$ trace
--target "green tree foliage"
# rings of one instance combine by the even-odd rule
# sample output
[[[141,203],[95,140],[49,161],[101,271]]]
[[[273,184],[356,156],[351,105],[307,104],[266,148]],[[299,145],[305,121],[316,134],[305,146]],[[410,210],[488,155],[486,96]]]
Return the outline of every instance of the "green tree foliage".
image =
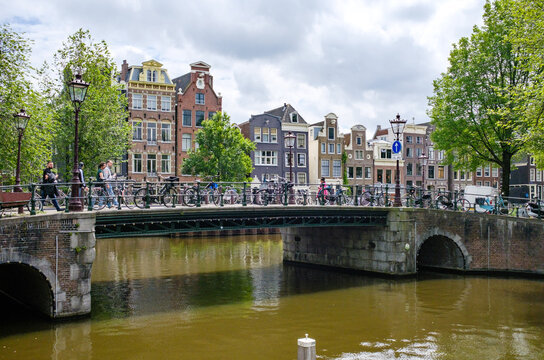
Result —
[[[507,196],[509,192],[509,183],[512,157],[526,146],[527,140],[526,134],[530,133],[535,126],[535,122],[526,118],[524,98],[517,95],[520,91],[529,88],[533,82],[532,73],[521,65],[519,49],[513,46],[508,37],[516,24],[510,5],[512,0],[497,0],[492,3],[488,1],[485,6],[483,28],[474,27],[471,38],[461,38],[450,53],[448,70],[438,79],[434,81],[434,95],[429,98],[430,109],[429,114],[436,129],[431,136],[435,147],[446,152],[446,162],[458,168],[474,169],[487,163],[494,163],[502,168],[502,192]]]
[[[32,81],[37,79],[38,73],[31,67],[29,59],[31,52],[31,42],[22,35],[15,32],[7,25],[1,25],[0,30],[0,139],[0,157],[1,169],[3,174],[2,181],[13,182],[16,165],[17,153],[17,131],[13,125],[13,114],[24,108],[31,118],[23,135],[21,149],[21,182],[26,183],[39,180],[46,162],[51,156],[52,141],[55,128],[50,107],[44,96],[33,88]]]
[[[73,153],[75,114],[66,86],[78,72],[82,73],[83,80],[90,84],[79,114],[79,160],[85,163],[87,169],[95,169],[99,162],[122,157],[130,145],[131,128],[127,121],[127,98],[121,94],[122,87],[116,80],[118,73],[105,41],[94,42],[89,32],[80,29],[67,40],[54,56],[53,68],[57,73],[53,80],[47,80],[50,84],[50,95],[54,100],[55,116],[58,126],[55,142],[58,162],[64,165],[64,169],[58,170],[64,173],[65,179],[71,179],[70,173],[73,165]]]
[[[237,127],[230,122],[230,117],[225,113],[218,112],[211,119],[205,120],[202,124],[203,127],[197,132],[195,141],[200,146],[194,151],[189,152],[189,157],[182,163],[182,172],[186,174],[198,175],[206,177],[218,176],[220,181],[246,181],[253,168],[250,156],[250,152],[255,149],[255,145],[248,139],[243,136]]]

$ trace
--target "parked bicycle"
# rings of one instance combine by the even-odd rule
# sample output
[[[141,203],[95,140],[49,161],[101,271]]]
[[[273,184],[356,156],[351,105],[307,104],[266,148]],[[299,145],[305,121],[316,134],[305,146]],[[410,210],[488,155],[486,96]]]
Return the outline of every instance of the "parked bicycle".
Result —
[[[151,184],[147,183],[145,187],[141,188],[134,193],[134,202],[137,207],[142,209],[147,207],[147,204],[160,204],[169,207],[173,207],[175,201],[178,195],[175,188],[176,184],[179,180],[179,178],[174,176],[165,178],[159,177],[164,181],[161,188],[159,184]]]

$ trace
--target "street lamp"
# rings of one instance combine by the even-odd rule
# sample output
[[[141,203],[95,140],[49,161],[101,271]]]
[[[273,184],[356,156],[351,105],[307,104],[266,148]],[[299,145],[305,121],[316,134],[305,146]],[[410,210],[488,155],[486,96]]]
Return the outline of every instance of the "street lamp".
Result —
[[[293,179],[292,166],[292,151],[295,142],[296,136],[289,131],[287,135],[285,135],[285,141],[286,145],[289,149],[289,158],[290,176],[290,181],[294,183]]]
[[[18,147],[16,167],[15,181],[15,185],[14,192],[22,192],[22,188],[20,186],[20,166],[21,146],[22,138],[26,127],[30,118],[30,116],[26,113],[24,109],[20,109],[20,113],[13,114],[14,121],[14,125],[18,132]],[[23,207],[19,207],[18,213],[22,214],[24,210],[23,211]]]
[[[81,182],[80,183],[78,164],[79,163],[78,156],[78,140],[79,136],[78,132],[79,110],[85,98],[89,84],[82,80],[81,74],[76,74],[75,79],[68,84],[69,94],[75,110],[75,125],[74,158],[72,184],[71,196],[69,203],[69,211],[82,211],[83,209],[82,203],[79,195]]]
[[[395,135],[396,142],[400,140],[400,135],[403,131],[406,120],[402,119],[398,113],[394,119],[390,120],[390,124],[393,132]],[[393,206],[398,207],[402,206],[401,202],[400,187],[400,174],[399,163],[399,159],[397,156],[396,165],[396,173],[395,178],[396,182],[395,189],[395,198]]]

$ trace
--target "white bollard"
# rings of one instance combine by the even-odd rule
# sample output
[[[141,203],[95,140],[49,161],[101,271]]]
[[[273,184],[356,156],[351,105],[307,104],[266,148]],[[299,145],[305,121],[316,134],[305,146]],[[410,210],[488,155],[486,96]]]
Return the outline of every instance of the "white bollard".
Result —
[[[298,351],[297,360],[316,360],[316,342],[314,339],[308,338],[308,334],[305,334],[305,338],[298,338]]]

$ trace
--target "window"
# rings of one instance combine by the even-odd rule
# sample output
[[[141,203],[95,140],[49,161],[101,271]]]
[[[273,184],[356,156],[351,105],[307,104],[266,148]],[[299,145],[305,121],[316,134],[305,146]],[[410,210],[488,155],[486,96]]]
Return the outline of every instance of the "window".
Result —
[[[155,95],[147,95],[147,110],[157,111],[157,96]]]
[[[434,160],[434,150],[433,148],[429,148],[428,152],[429,151],[428,157],[429,155],[429,160]]]
[[[444,179],[445,177],[444,166],[438,166],[438,178],[440,179]]]
[[[151,70],[147,70],[147,81],[150,82],[152,81],[152,74]]]
[[[208,119],[214,118],[213,117],[215,114],[215,112],[209,112],[208,117]]]
[[[202,126],[202,122],[204,121],[205,113],[204,111],[196,111],[195,114],[195,126],[200,127]]]
[[[136,154],[132,154],[132,172],[135,173],[142,173],[142,154],[138,154],[134,153]]]
[[[539,171],[536,171],[536,181],[539,182],[541,181],[541,173],[543,172]],[[495,168],[494,169],[495,171]]]
[[[365,179],[370,179],[371,177],[371,167],[365,167]]]
[[[417,176],[421,176],[422,174],[422,165],[418,163],[416,165],[416,174]]]
[[[364,159],[363,152],[362,150],[355,150],[355,159],[358,160],[362,160]]]
[[[418,158],[422,156],[422,149],[420,148],[416,148],[416,155]]]
[[[490,182],[489,181],[485,181],[484,184],[484,186],[490,186]]]
[[[534,182],[535,180],[535,170],[536,169],[532,168],[530,170],[530,181]]]
[[[195,98],[195,103],[198,105],[204,105],[205,103],[205,98],[203,93],[196,93]]]
[[[255,165],[277,165],[277,152],[275,151],[255,151]]]
[[[419,136],[416,137],[416,142],[417,144],[421,144],[421,137]]]
[[[380,158],[383,159],[391,159],[391,149],[381,149]]]
[[[153,177],[157,175],[156,166],[156,154],[148,154],[147,157],[147,175],[151,177]]]
[[[382,183],[383,183],[383,169],[378,169],[377,172],[377,182]]]
[[[183,134],[182,135],[182,151],[189,151],[191,148],[192,137],[191,134],[185,133]]]
[[[406,136],[406,143],[408,144],[412,144],[413,140],[412,136]]]
[[[361,137],[357,137],[356,140],[356,144],[358,145],[362,145],[362,139]]]
[[[352,167],[348,167],[347,170],[347,175],[349,179],[353,179],[354,177],[354,168]]]
[[[277,129],[275,128],[271,128],[270,131],[270,142],[273,143],[277,143]]]
[[[171,140],[171,124],[169,123],[161,123],[161,138],[163,142],[170,142]]]
[[[464,180],[465,178],[465,173],[464,171],[460,171],[460,180]],[[478,185],[481,185],[481,181],[480,184]]]
[[[482,168],[480,167],[479,166],[476,170],[476,176],[481,177],[482,175]]]
[[[182,125],[191,127],[192,125],[192,111],[190,110],[183,110],[183,116]]]
[[[306,134],[300,134],[300,133],[296,135],[297,137],[297,149],[305,149],[306,147]]]
[[[428,169],[428,179],[433,179],[435,178],[434,169],[435,171],[434,166],[429,166]]]
[[[161,169],[162,173],[170,173],[171,171],[170,163],[171,163],[170,159],[170,155],[166,155],[164,154],[162,155],[161,156]]]
[[[254,130],[254,142],[261,142],[261,128],[259,127],[255,127]]]
[[[133,94],[132,97],[132,109],[134,109],[138,110],[142,109],[142,94]]]
[[[410,158],[414,157],[413,156],[413,148],[409,147],[407,147],[406,150],[406,156]]]
[[[341,177],[341,160],[333,160],[333,177],[337,178],[340,177]]]
[[[334,154],[335,152],[335,145],[336,144],[332,143],[327,144],[329,145],[328,153],[330,154]]]
[[[455,171],[454,170],[453,175],[454,180],[457,180],[458,178],[458,173],[459,172]]]
[[[339,143],[336,145],[337,149],[337,154],[341,154],[342,153],[341,144]]]
[[[498,169],[497,167],[493,167],[492,170],[492,176],[494,177],[498,177]],[[537,177],[538,179],[538,176]]]
[[[443,160],[444,156],[444,151],[442,150],[440,151],[438,151],[437,158],[438,156],[438,160]]]
[[[324,154],[326,153],[326,145],[325,143],[321,143],[321,153]]]
[[[295,164],[293,161],[290,165],[290,159],[293,154],[292,154],[288,152],[286,153],[285,154],[285,166],[287,167],[291,166],[295,166]]]
[[[324,177],[328,177],[330,174],[330,169],[329,160],[321,160],[321,176]]]
[[[329,127],[328,130],[328,139],[330,140],[334,140],[335,138],[335,131],[334,127]]]
[[[161,111],[166,112],[170,112],[171,110],[171,98],[168,96],[162,96],[161,99]]]
[[[141,121],[134,121],[132,122],[133,128],[133,140],[141,141],[143,139],[142,137],[143,129],[143,125]]]
[[[296,123],[298,122],[298,114],[296,113],[291,113],[291,122]]]
[[[532,156],[530,156],[530,165],[534,165],[535,161],[534,157]]]
[[[297,172],[297,183],[300,184],[306,184],[306,173],[302,172],[303,173],[299,172],[298,174]]]
[[[306,154],[302,153],[298,153],[297,156],[297,166],[300,167],[306,167]]]
[[[388,169],[386,169],[386,183],[391,184],[392,182],[392,170]]]
[[[490,175],[490,166],[488,165],[487,164],[484,168],[484,175],[485,177],[489,177]]]
[[[407,163],[407,168],[406,166],[407,172],[407,176],[412,176],[413,174],[413,164],[411,163]]]
[[[481,186],[482,184],[482,182],[481,181],[477,181],[476,184],[477,186]]]
[[[269,128],[262,128],[262,142],[265,143],[269,143]]]
[[[148,122],[147,125],[147,140],[148,144],[156,144],[157,138],[157,124],[154,122]]]
[[[361,179],[363,174],[362,173],[362,167],[356,167],[356,177],[357,179]],[[365,170],[366,172],[366,167]]]

